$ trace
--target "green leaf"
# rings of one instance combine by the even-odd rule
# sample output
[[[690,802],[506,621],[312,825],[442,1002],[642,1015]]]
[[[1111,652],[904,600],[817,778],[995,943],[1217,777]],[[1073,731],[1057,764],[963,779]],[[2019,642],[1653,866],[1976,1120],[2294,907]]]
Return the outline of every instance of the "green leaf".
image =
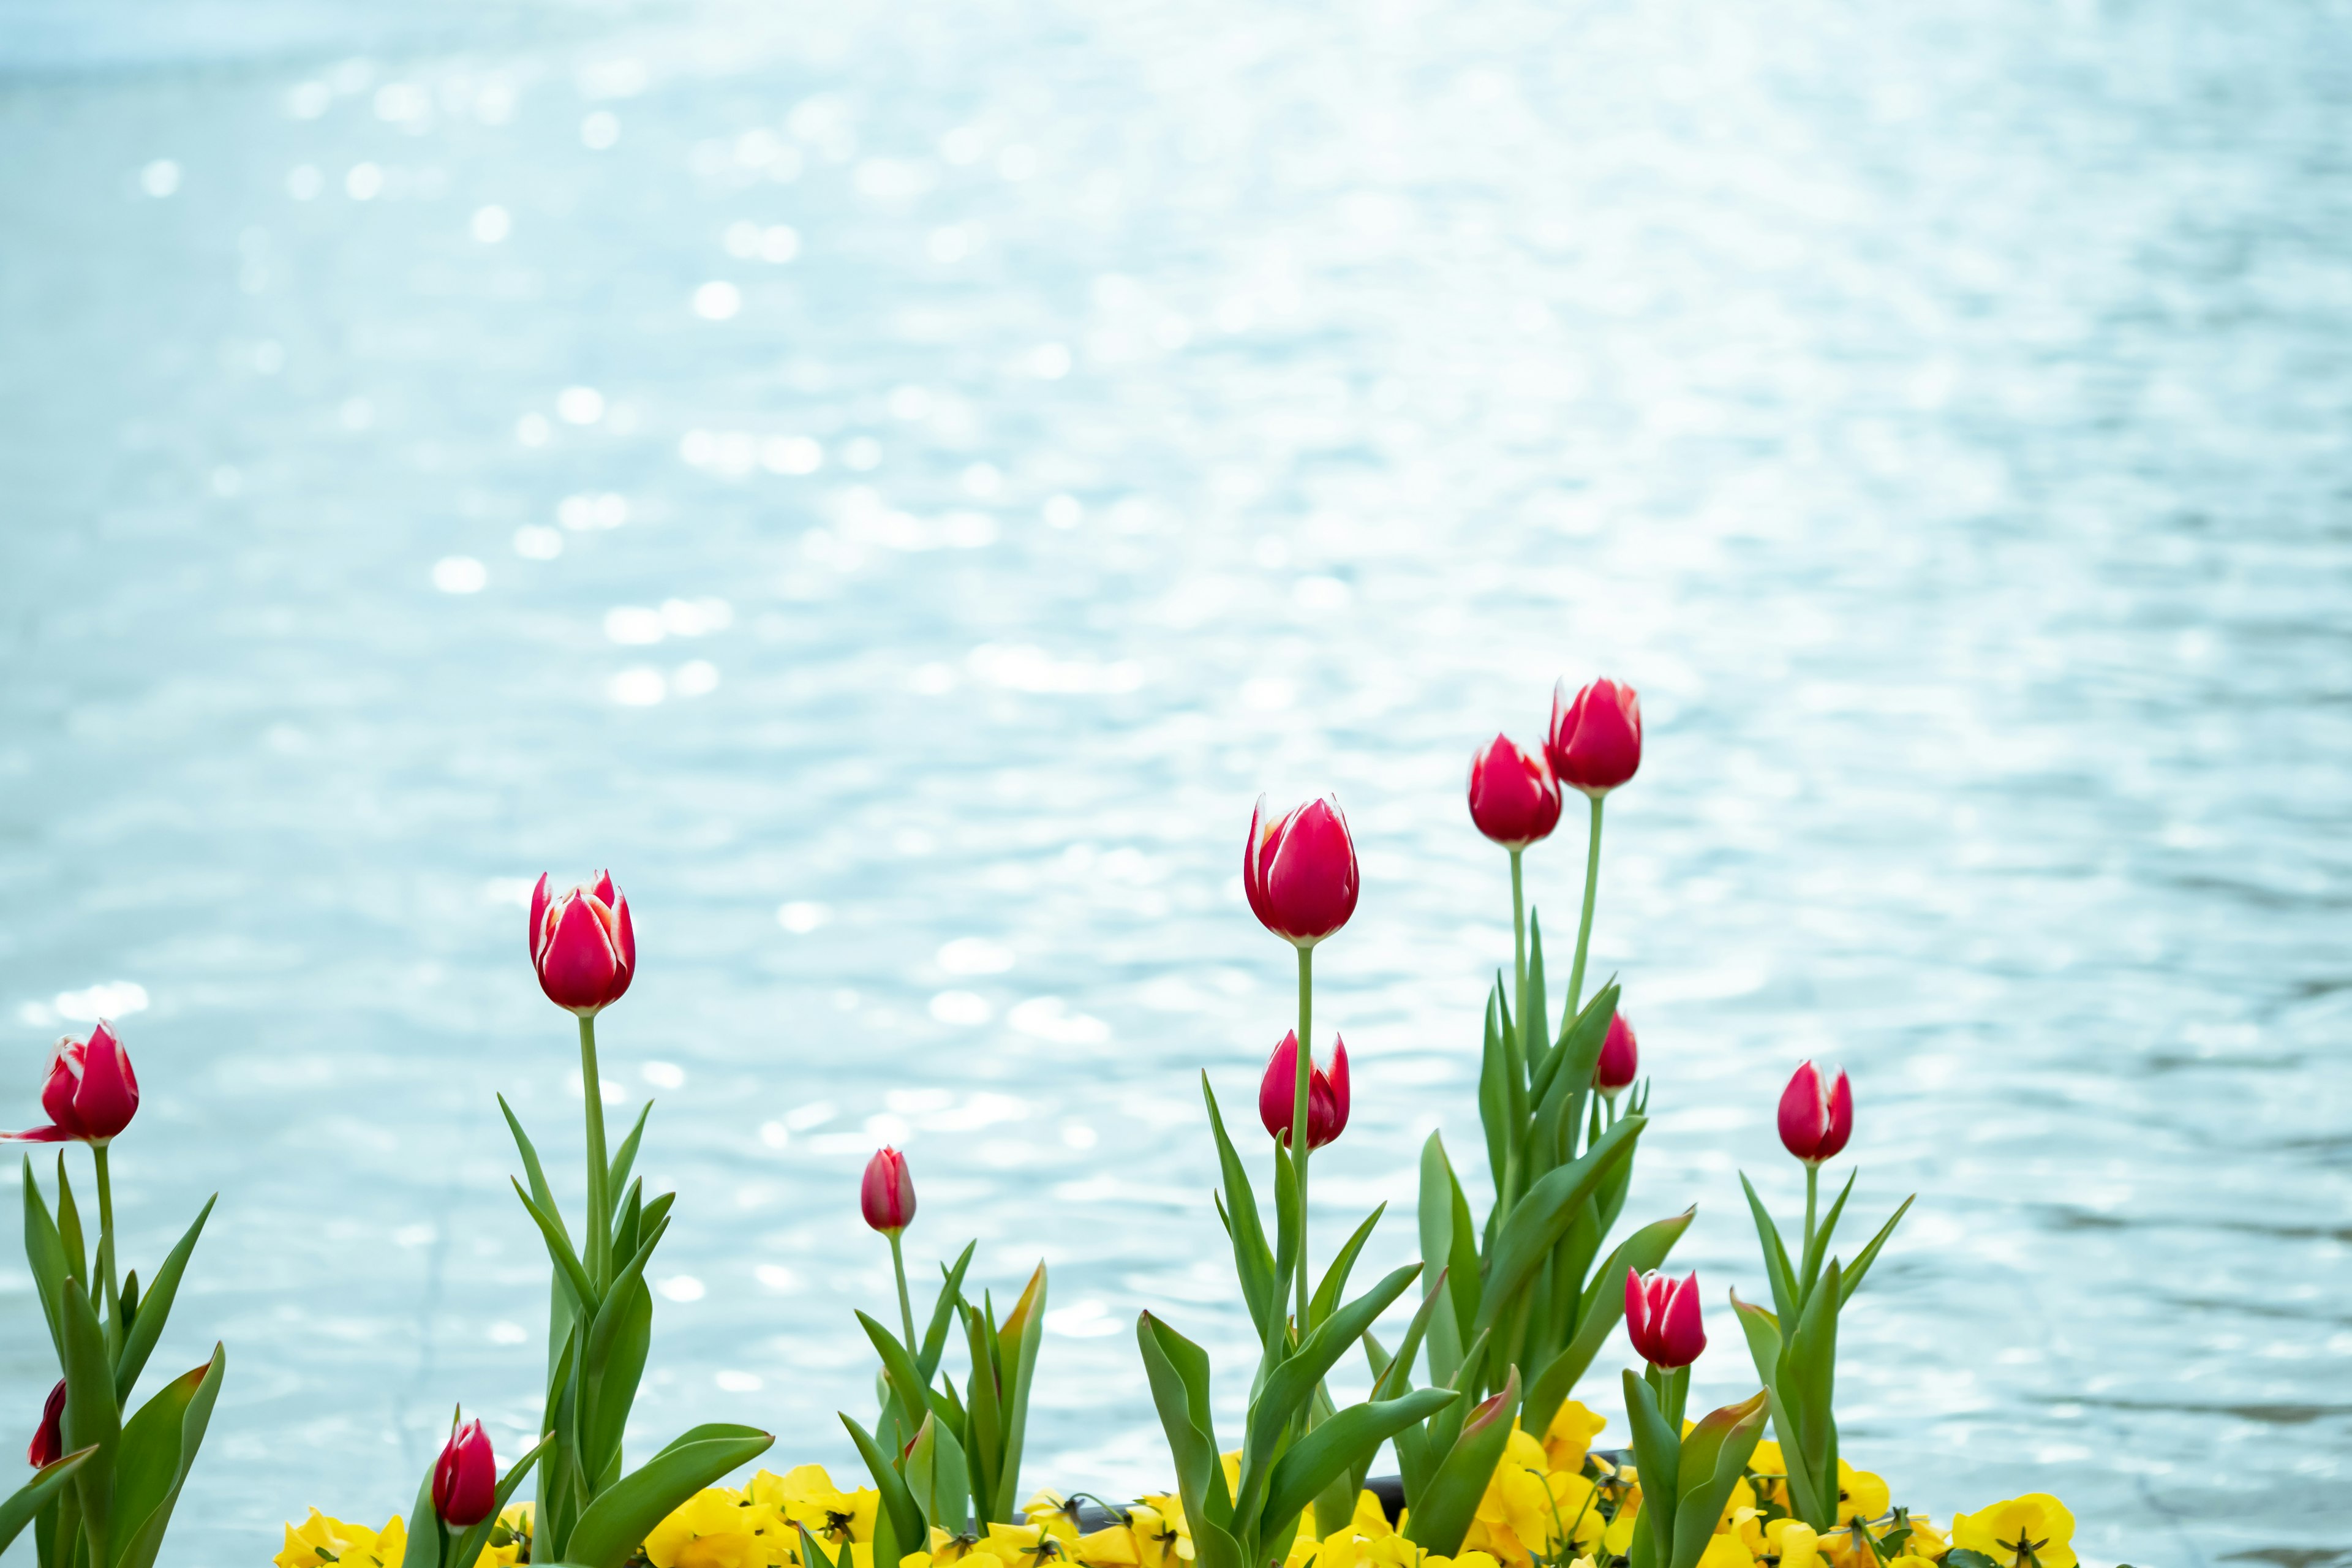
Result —
[[[1234,1514],[1210,1415],[1209,1359],[1201,1349],[1147,1311],[1139,1316],[1138,1336],[1153,1396],[1177,1474],[1178,1490],[1192,1537],[1199,1568],[1244,1568],[1244,1558],[1232,1532]]]
[[[72,1277],[60,1235],[40,1191],[27,1154],[23,1163],[22,1187],[25,1215],[24,1229],[27,1256],[54,1343],[62,1358],[64,1341],[61,1311],[66,1281]]]
[[[1494,1187],[1499,1194],[1511,1192],[1512,1151],[1517,1141],[1517,1124],[1512,1114],[1511,1057],[1504,1037],[1512,1026],[1502,982],[1498,977],[1487,997],[1477,1099]]]
[[[840,1554],[838,1558],[828,1555],[803,1523],[796,1523],[801,1543],[801,1561],[805,1568],[852,1568],[854,1562],[854,1543],[845,1538],[840,1544]]]
[[[1595,1274],[1581,1298],[1574,1335],[1530,1384],[1522,1418],[1527,1429],[1538,1434],[1549,1430],[1550,1422],[1623,1316],[1623,1280],[1626,1271],[1647,1272],[1657,1268],[1695,1218],[1696,1207],[1642,1227],[1614,1249]]]
[[[18,1534],[66,1489],[78,1471],[96,1455],[95,1447],[66,1454],[39,1469],[21,1487],[0,1504],[0,1552],[4,1552]]]
[[[1308,1328],[1324,1321],[1344,1292],[1348,1277],[1360,1252],[1385,1211],[1385,1202],[1369,1215],[1343,1246],[1324,1275],[1310,1301]]]
[[[218,1196],[212,1195],[157,1271],[135,1313],[116,1363],[117,1402],[127,1400],[164,1326],[186,1266]],[[125,1290],[126,1311],[136,1293]]]
[[[1628,1157],[1646,1121],[1630,1115],[1605,1132],[1587,1153],[1538,1179],[1503,1223],[1489,1261],[1474,1329],[1491,1328],[1510,1307],[1565,1233],[1601,1179],[1617,1161]]]
[[[111,1503],[121,1432],[120,1411],[104,1331],[79,1280],[67,1279],[60,1310],[64,1331],[63,1363],[68,1389],[62,1426],[63,1441],[68,1449],[97,1448],[93,1459],[76,1474],[75,1488],[89,1540],[108,1544],[107,1561],[110,1563],[115,1537],[112,1528]]]
[[[1419,1496],[1411,1502],[1404,1534],[1429,1553],[1450,1556],[1456,1554],[1495,1471],[1512,1430],[1512,1418],[1518,1402],[1519,1384],[1516,1367],[1509,1372],[1502,1391],[1476,1406],[1468,1415],[1458,1436]]]
[[[524,1479],[555,1441],[552,1434],[543,1435],[541,1440],[510,1465],[505,1476],[497,1482],[488,1513],[462,1535],[449,1556],[450,1563],[470,1566],[478,1562],[502,1511]]]
[[[640,1280],[625,1289],[617,1287],[598,1317],[601,1324],[610,1316],[612,1325],[600,1355],[580,1369],[579,1447],[577,1456],[585,1474],[599,1487],[621,1462],[625,1431],[649,1352],[653,1310],[650,1295]]]
[[[1222,1195],[1238,1276],[1245,1301],[1262,1343],[1276,1330],[1283,1319],[1282,1278],[1276,1271],[1276,1260],[1268,1247],[1247,1171],[1229,1137],[1205,1071],[1201,1079],[1219,1158]]]
[[[567,1250],[572,1250],[572,1244],[562,1224],[560,1208],[546,1179],[540,1157],[508,1102],[499,1095],[497,1100],[514,1139],[530,1181],[531,1198],[552,1222]]]
[[[1832,1235],[1858,1178],[1857,1172],[1850,1174],[1846,1183],[1815,1229],[1811,1242],[1805,1249],[1802,1264],[1800,1300],[1809,1296],[1818,1278],[1822,1262],[1826,1256]]]
[[[924,1521],[957,1535],[966,1532],[972,1490],[971,1476],[961,1445],[934,1414],[927,1414],[906,1459],[905,1489]],[[907,1538],[929,1542],[928,1531],[918,1528]]]
[[[1020,1522],[1018,1479],[1023,1458],[1029,1396],[1041,1342],[1047,1291],[1047,1268],[1041,1259],[1024,1291],[997,1331],[998,1361],[1002,1378],[999,1468],[992,1521]]]
[[[1528,912],[1528,955],[1526,995],[1523,1000],[1521,1020],[1524,1054],[1530,1087],[1550,1046],[1545,1021],[1549,1018],[1539,921],[1532,906]]]
[[[623,1568],[651,1530],[683,1502],[734,1468],[763,1453],[773,1443],[772,1434],[745,1426],[714,1423],[691,1428],[635,1471],[620,1479],[586,1506],[563,1548],[564,1562],[586,1568]]]
[[[855,1314],[883,1363],[884,1374],[909,1432],[916,1431],[929,1405],[925,1384],[906,1348],[877,1320],[859,1310]],[[975,1382],[980,1380],[976,1368]]]
[[[60,1148],[57,1156],[58,1203],[56,1211],[57,1224],[70,1277],[82,1282],[86,1290],[92,1288],[93,1278],[87,1262],[84,1233],[68,1174],[64,1152]]]
[[[1328,1372],[1420,1274],[1421,1264],[1402,1266],[1356,1300],[1339,1308],[1306,1337],[1296,1352],[1274,1369],[1250,1406],[1244,1452],[1252,1456],[1271,1456],[1280,1435],[1297,1418]],[[1243,1498],[1234,1499],[1234,1510],[1245,1530],[1252,1512]],[[1252,1477],[1244,1475],[1243,1490],[1249,1491]]]
[[[115,1488],[110,1510],[116,1525],[111,1550],[116,1568],[150,1568],[157,1558],[174,1508],[203,1439],[226,1370],[225,1348],[217,1344],[210,1361],[166,1384],[125,1423],[116,1460]]]
[[[1851,1265],[1843,1270],[1841,1285],[1840,1307],[1849,1300],[1858,1288],[1864,1275],[1916,1198],[1914,1194],[1907,1197]]]
[[[612,1156],[608,1168],[607,1192],[622,1191],[628,1185],[629,1178],[654,1102],[649,1100],[644,1106],[629,1131]]]
[[[407,1538],[401,1568],[444,1568],[446,1557],[446,1529],[440,1521],[432,1490],[436,1466],[428,1465],[413,1507],[406,1532]]]
[[[575,1310],[584,1312],[592,1310],[600,1298],[574,1251],[560,1219],[551,1209],[542,1208],[520,1184],[510,1179],[518,1196],[541,1231],[561,1279],[570,1289],[571,1300]]]
[[[1580,1121],[1593,1073],[1622,991],[1613,980],[1598,990],[1572,1017],[1564,1017],[1557,1046],[1546,1057],[1541,1074],[1533,1087],[1538,1119],[1570,1134]],[[1553,1163],[1567,1157],[1570,1150],[1565,1142],[1557,1146],[1550,1158]]]
[[[1454,1194],[1457,1186],[1439,1133],[1433,1131],[1423,1145],[1420,1160],[1416,1221],[1425,1274],[1440,1283],[1447,1279],[1454,1253]],[[1444,1383],[1459,1367],[1462,1354],[1461,1319],[1454,1310],[1452,1295],[1435,1296],[1435,1307],[1427,1330],[1432,1383]]]
[[[1449,1390],[1423,1389],[1388,1400],[1350,1406],[1320,1424],[1275,1462],[1267,1499],[1261,1516],[1268,1527],[1302,1513],[1329,1482],[1371,1457],[1383,1443],[1399,1431],[1420,1423],[1430,1414],[1460,1397]]]
[[[1701,1418],[1682,1440],[1678,1463],[1681,1485],[1674,1512],[1672,1568],[1693,1568],[1706,1551],[1727,1502],[1758,1443],[1765,1420],[1765,1395],[1760,1392],[1740,1404],[1718,1409]]]
[[[1412,1369],[1434,1313],[1445,1303],[1445,1272],[1441,1268],[1414,1314],[1393,1358],[1381,1355],[1379,1343],[1367,1330],[1364,1339],[1369,1359],[1373,1359],[1374,1384],[1369,1397],[1374,1401],[1395,1397],[1412,1388]]]
[[[942,1266],[943,1283],[938,1295],[919,1351],[915,1358],[918,1370],[927,1385],[938,1371],[949,1331],[954,1321],[956,1302],[961,1299],[961,1286],[976,1250],[976,1240],[968,1243],[952,1268]]]
[[[1782,1320],[1794,1320],[1803,1300],[1798,1291],[1795,1275],[1778,1228],[1749,1180],[1741,1173],[1740,1180],[1756,1224],[1776,1313]]]
[[[998,1346],[988,1298],[984,1292],[982,1311],[973,1311],[967,1306],[963,1314],[971,1369],[967,1387],[964,1453],[971,1479],[974,1510],[984,1521],[993,1506],[1001,1470],[1003,1392]]]
[[[1662,1558],[1674,1540],[1675,1504],[1679,1494],[1680,1437],[1661,1410],[1656,1392],[1642,1375],[1629,1367],[1622,1372],[1624,1397],[1643,1495],[1643,1517],[1649,1521]]]
[[[1946,1568],[2001,1568],[1996,1560],[1983,1553],[1966,1548],[1954,1548],[1937,1561]]]
[[[1833,1258],[1824,1275],[1822,1288],[1808,1300],[1792,1333],[1788,1331],[1772,1386],[1793,1420],[1797,1439],[1795,1447],[1817,1487],[1817,1503],[1824,1511],[1806,1521],[1823,1531],[1834,1524],[1836,1438],[1833,1415],[1835,1343],[1841,1268]]]
[[[896,1537],[902,1542],[929,1542],[925,1526],[927,1515],[911,1490],[908,1479],[901,1476],[872,1436],[850,1415],[839,1415],[857,1447],[879,1494],[877,1518],[887,1517],[892,1522]],[[926,1417],[926,1431],[937,1425],[935,1418]]]

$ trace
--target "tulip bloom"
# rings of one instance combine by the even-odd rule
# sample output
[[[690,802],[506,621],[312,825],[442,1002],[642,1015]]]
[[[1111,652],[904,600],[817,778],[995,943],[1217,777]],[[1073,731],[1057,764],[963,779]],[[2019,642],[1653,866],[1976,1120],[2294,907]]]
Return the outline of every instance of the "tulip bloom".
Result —
[[[1329,1144],[1345,1130],[1350,1107],[1349,1079],[1344,1041],[1335,1037],[1335,1049],[1329,1071],[1310,1063],[1310,1075],[1307,1141],[1309,1151]],[[1277,1142],[1286,1146],[1293,1130],[1298,1053],[1297,1037],[1295,1031],[1287,1033],[1271,1056],[1260,1086],[1259,1105],[1262,1125]]]
[[[1596,798],[1632,779],[1641,764],[1642,722],[1638,698],[1633,689],[1604,678],[1590,683],[1570,700],[1564,679],[1556,688],[1552,718],[1546,748],[1551,769],[1561,784],[1578,789]]]
[[[1558,826],[1563,806],[1559,786],[1544,759],[1499,733],[1473,757],[1468,784],[1468,804],[1473,821],[1483,835],[1515,852],[1549,836]]]
[[[27,1462],[36,1469],[56,1462],[63,1454],[62,1418],[67,1398],[67,1382],[61,1378],[51,1390],[46,1401],[41,1421],[27,1448]]]
[[[578,887],[551,898],[549,877],[544,873],[533,891],[530,915],[530,951],[543,992],[559,1006],[589,1018],[624,995],[633,979],[635,957],[633,925],[628,907],[607,871],[591,887]]]
[[[86,1043],[64,1037],[56,1043],[47,1072],[40,1100],[53,1124],[0,1136],[0,1140],[47,1142],[79,1141],[102,1148],[129,1125],[139,1105],[139,1089],[130,1059],[106,1022],[100,1020]]]
[[[892,1237],[910,1225],[916,1210],[916,1194],[904,1154],[887,1146],[874,1153],[864,1172],[861,1187],[861,1206],[866,1222],[874,1230]]]
[[[1634,1032],[1623,1014],[1613,1015],[1594,1069],[1593,1087],[1613,1102],[1615,1096],[1633,1082],[1638,1072],[1638,1048]]]
[[[1254,811],[1243,867],[1244,888],[1251,910],[1267,929],[1300,948],[1309,948],[1340,929],[1352,915],[1358,900],[1360,881],[1356,856],[1346,821],[1335,801],[1325,797],[1299,805],[1275,822],[1265,818],[1265,798],[1261,796]]]
[[[1654,1271],[1643,1275],[1627,1268],[1625,1315],[1628,1335],[1637,1353],[1653,1365],[1669,1371],[1689,1366],[1703,1351],[1706,1343],[1696,1270],[1677,1283]]]
[[[1814,1169],[1843,1150],[1852,1134],[1853,1113],[1852,1092],[1846,1075],[1841,1068],[1832,1083],[1825,1085],[1813,1062],[1806,1061],[1796,1070],[1780,1100],[1778,1117],[1780,1137],[1790,1153]]]
[[[433,1476],[432,1493],[436,1511],[446,1524],[461,1528],[469,1527],[488,1517],[493,1508],[497,1479],[495,1456],[478,1418],[455,1431],[436,1461]]]

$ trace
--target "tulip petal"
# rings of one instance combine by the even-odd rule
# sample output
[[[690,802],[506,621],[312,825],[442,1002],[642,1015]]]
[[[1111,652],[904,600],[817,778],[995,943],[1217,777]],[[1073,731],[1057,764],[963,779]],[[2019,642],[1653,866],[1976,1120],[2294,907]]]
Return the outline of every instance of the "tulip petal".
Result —
[[[541,958],[548,931],[547,917],[551,900],[549,873],[543,872],[534,888],[530,900],[528,940],[530,955],[536,964]]]
[[[557,909],[553,929],[540,957],[539,973],[543,992],[559,1005],[576,1012],[600,1008],[617,996],[615,982],[623,978],[612,937],[593,904],[593,895],[567,894]]]
[[[1298,1045],[1296,1030],[1288,1031],[1271,1055],[1260,1083],[1259,1108],[1262,1126],[1279,1143],[1286,1143],[1293,1129]],[[1313,1126],[1311,1109],[1312,1093],[1310,1085],[1309,1138],[1311,1142]]]
[[[1350,1090],[1347,1056],[1343,1039],[1335,1035],[1335,1049],[1332,1066],[1327,1080],[1330,1089],[1334,1109],[1331,1130],[1325,1142],[1335,1139],[1344,1131],[1348,1122],[1350,1108]]]
[[[0,1142],[23,1142],[49,1143],[78,1141],[79,1135],[59,1126],[49,1125],[15,1132],[0,1132]]]
[[[617,920],[620,953],[625,966],[633,979],[635,964],[635,952],[633,922],[625,896],[616,895],[614,906]]]
[[[601,871],[595,883],[590,889],[601,901],[609,908],[617,902],[617,896],[611,874],[608,869]]]
[[[84,1068],[86,1044],[62,1037],[52,1051],[41,1095],[42,1109],[53,1121],[74,1135],[79,1135],[80,1124],[73,1104]]]
[[[1827,1094],[1825,1111],[1825,1131],[1816,1154],[1817,1159],[1827,1160],[1841,1152],[1846,1145],[1853,1131],[1853,1107],[1852,1091],[1846,1073],[1841,1068]]]
[[[1818,1158],[1818,1150],[1827,1131],[1827,1109],[1819,1073],[1813,1063],[1807,1059],[1795,1071],[1782,1093],[1777,1112],[1780,1136],[1787,1151],[1800,1160],[1812,1162]]]
[[[77,1120],[89,1137],[111,1139],[130,1123],[139,1105],[139,1090],[130,1059],[110,1030],[100,1021],[85,1053],[83,1073],[74,1101]]]
[[[1265,899],[1262,861],[1267,836],[1264,822],[1265,797],[1262,793],[1255,804],[1244,849],[1243,878],[1245,896],[1254,915],[1271,931],[1276,929]]]
[[[1685,1366],[1696,1361],[1706,1344],[1696,1270],[1670,1289],[1665,1303],[1663,1322],[1658,1325],[1658,1337],[1672,1359],[1661,1363],[1671,1366]]]

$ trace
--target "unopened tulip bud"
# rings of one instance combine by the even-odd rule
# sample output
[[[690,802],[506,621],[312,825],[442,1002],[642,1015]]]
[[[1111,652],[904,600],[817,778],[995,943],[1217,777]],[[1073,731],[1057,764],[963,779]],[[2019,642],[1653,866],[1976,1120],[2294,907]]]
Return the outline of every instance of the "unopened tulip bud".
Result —
[[[1559,787],[1545,760],[1499,733],[1473,758],[1468,784],[1468,805],[1475,824],[1482,834],[1508,849],[1520,849],[1549,836],[1558,826],[1563,806]]]
[[[1673,1281],[1656,1271],[1642,1274],[1627,1268],[1625,1314],[1628,1335],[1637,1353],[1652,1364],[1666,1371],[1687,1366],[1697,1359],[1706,1344],[1696,1270],[1680,1281]]]
[[[1335,801],[1324,797],[1295,808],[1277,820],[1266,820],[1263,795],[1255,809],[1244,858],[1244,888],[1250,908],[1266,928],[1299,947],[1310,947],[1340,929],[1351,916],[1359,896],[1357,858],[1346,821]]]
[[[63,1453],[62,1421],[67,1397],[68,1384],[61,1377],[47,1395],[40,1423],[27,1448],[27,1460],[33,1468],[39,1468],[55,1462]]]
[[[633,925],[627,903],[606,871],[591,886],[576,887],[558,896],[551,896],[549,877],[544,873],[533,891],[530,915],[530,950],[543,992],[558,1005],[583,1016],[592,1016],[624,995],[633,980],[635,957]]]
[[[1594,1069],[1593,1087],[1613,1102],[1615,1096],[1633,1081],[1638,1072],[1638,1048],[1634,1032],[1622,1013],[1613,1015]]]
[[[460,1528],[469,1527],[488,1517],[493,1510],[497,1479],[495,1456],[479,1419],[456,1430],[436,1461],[433,1478],[433,1500],[437,1514],[445,1523]]]
[[[894,1235],[909,1226],[916,1211],[916,1194],[904,1154],[887,1145],[873,1155],[864,1172],[861,1187],[861,1207],[865,1220],[871,1228],[885,1235]]]
[[[1552,718],[1546,750],[1552,771],[1560,784],[1597,797],[1632,779],[1641,762],[1643,730],[1638,697],[1633,689],[1604,679],[1592,681],[1570,700],[1564,679],[1556,688]]]
[[[1846,1145],[1853,1131],[1853,1109],[1852,1091],[1844,1070],[1839,1070],[1833,1081],[1825,1084],[1814,1064],[1808,1060],[1796,1070],[1780,1098],[1778,1114],[1779,1132],[1785,1148],[1797,1159],[1815,1166],[1837,1155]]]
[[[1310,1152],[1330,1143],[1345,1130],[1351,1104],[1345,1042],[1335,1036],[1335,1048],[1329,1070],[1310,1063],[1307,1138]],[[1259,1100],[1260,1120],[1270,1136],[1286,1146],[1294,1125],[1298,1051],[1296,1030],[1287,1033],[1273,1053],[1262,1079]]]
[[[50,1142],[79,1141],[101,1147],[124,1130],[135,1115],[139,1103],[139,1089],[130,1059],[106,1021],[99,1020],[86,1042],[62,1037],[54,1047],[46,1074],[40,1100],[52,1124],[16,1133],[0,1134],[0,1141]]]

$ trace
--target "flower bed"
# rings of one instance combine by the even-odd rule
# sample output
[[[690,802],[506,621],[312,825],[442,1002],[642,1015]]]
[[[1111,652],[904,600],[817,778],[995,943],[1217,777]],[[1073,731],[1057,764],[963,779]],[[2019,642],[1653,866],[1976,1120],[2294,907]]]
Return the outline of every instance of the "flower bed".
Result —
[[[966,1294],[967,1245],[919,1318],[903,1254],[919,1206],[907,1157],[878,1150],[861,1182],[860,1212],[891,1250],[897,1324],[857,1313],[880,1366],[879,1409],[842,1417],[871,1482],[843,1489],[815,1465],[719,1484],[767,1455],[770,1433],[728,1423],[695,1426],[630,1469],[621,1444],[651,1341],[646,1268],[671,1222],[672,1198],[631,1179],[652,1106],[612,1145],[600,1095],[584,1096],[585,1211],[572,1226],[553,1195],[537,1147],[509,1110],[521,1208],[547,1247],[555,1304],[539,1439],[501,1468],[480,1422],[457,1423],[406,1513],[373,1531],[317,1513],[288,1529],[278,1568],[471,1568],[516,1563],[591,1568],[938,1568],[966,1557],[1098,1568],[2074,1568],[2071,1516],[2038,1493],[1935,1521],[1893,1506],[1885,1483],[1841,1457],[1833,1402],[1838,1318],[1908,1211],[1907,1197],[1851,1258],[1832,1251],[1856,1178],[1822,1205],[1820,1175],[1852,1137],[1856,1100],[1846,1075],[1798,1065],[1777,1108],[1780,1145],[1806,1172],[1803,1221],[1785,1231],[1742,1177],[1761,1257],[1759,1300],[1727,1300],[1761,1386],[1739,1404],[1689,1417],[1690,1368],[1709,1343],[1697,1276],[1662,1272],[1696,1211],[1654,1218],[1611,1243],[1628,1202],[1652,1090],[1613,980],[1585,993],[1607,797],[1639,771],[1643,721],[1633,691],[1606,679],[1557,693],[1545,745],[1528,750],[1498,734],[1470,767],[1471,821],[1507,855],[1515,956],[1486,996],[1476,1112],[1492,1198],[1482,1219],[1437,1134],[1419,1157],[1418,1258],[1349,1297],[1355,1262],[1383,1215],[1369,1215],[1318,1270],[1308,1255],[1312,1153],[1346,1133],[1354,1091],[1343,1042],[1316,1059],[1314,952],[1353,920],[1360,893],[1353,837],[1333,799],[1251,818],[1241,879],[1251,912],[1296,955],[1297,1026],[1273,1047],[1257,1094],[1264,1194],[1203,1079],[1204,1117],[1218,1156],[1217,1207],[1257,1346],[1240,1447],[1217,1441],[1208,1353],[1150,1312],[1135,1325],[1175,1485],[1121,1506],[1024,1490],[1021,1460],[1048,1288],[1043,1264],[1006,1310]],[[26,1247],[63,1374],[30,1447],[34,1478],[0,1506],[0,1546],[33,1528],[45,1568],[152,1568],[226,1366],[223,1351],[122,1417],[205,1222],[203,1214],[146,1285],[117,1266],[107,1152],[139,1104],[128,1054],[103,1023],[86,1042],[60,1041],[41,1096],[53,1123],[17,1138],[90,1149],[99,1215],[93,1253],[59,1153],[53,1207],[26,1166]],[[528,915],[528,952],[541,991],[577,1022],[582,1082],[599,1083],[597,1018],[627,994],[638,965],[633,911],[609,875],[561,893],[541,877]],[[1558,830],[1568,790],[1588,803],[1580,921],[1556,1026],[1524,857]],[[1626,1447],[1593,1452],[1603,1421],[1572,1395],[1621,1325],[1637,1364],[1622,1368]],[[1360,1352],[1370,1373],[1368,1397],[1339,1406],[1330,1374]],[[1389,1346],[1375,1330],[1393,1308],[1408,1319]],[[1400,1474],[1369,1482],[1383,1452]]]

